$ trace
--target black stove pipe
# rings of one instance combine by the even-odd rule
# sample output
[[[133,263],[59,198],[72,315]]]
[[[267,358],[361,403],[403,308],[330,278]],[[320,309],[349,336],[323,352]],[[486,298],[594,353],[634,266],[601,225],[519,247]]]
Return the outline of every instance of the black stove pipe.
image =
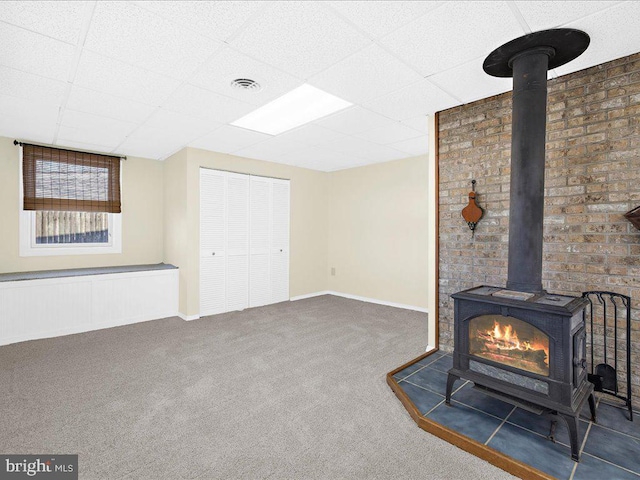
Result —
[[[513,71],[513,100],[510,193],[508,272],[507,289],[535,293],[543,293],[542,282],[542,263],[546,126],[547,86],[547,74],[549,59],[555,53],[552,47],[535,47],[515,55],[510,61]]]
[[[552,29],[532,33],[511,41],[494,50],[484,61],[483,68],[489,75],[500,77],[513,77],[511,166],[510,185],[509,246],[507,289],[537,294],[546,294],[542,286],[543,229],[547,90],[547,70],[566,64],[583,53],[591,41],[585,32],[573,29]]]

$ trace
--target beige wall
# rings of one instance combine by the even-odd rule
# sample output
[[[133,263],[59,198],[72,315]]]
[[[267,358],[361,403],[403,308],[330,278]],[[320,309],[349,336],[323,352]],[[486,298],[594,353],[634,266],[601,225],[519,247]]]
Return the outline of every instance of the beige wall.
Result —
[[[199,314],[199,168],[203,167],[264,176],[291,179],[290,271],[290,297],[327,290],[327,275],[328,217],[327,204],[328,174],[316,171],[268,162],[249,159],[192,148],[188,148],[166,160],[165,173],[166,216],[165,259],[179,266],[181,270],[180,312],[188,317]],[[186,187],[186,206],[181,204],[174,209],[168,205],[175,201],[175,195],[180,196]],[[171,232],[178,228],[180,232]]]
[[[161,162],[140,158],[130,157],[122,163],[122,254],[52,256],[44,257],[19,257],[19,147],[13,145],[13,139],[0,137],[0,216],[2,223],[0,230],[0,273],[24,271],[122,265],[160,263],[163,258],[163,166]]]
[[[359,296],[424,308],[428,308],[428,269],[427,244],[428,240],[427,207],[428,158],[427,155],[334,172],[330,174],[329,203],[329,241],[328,282],[329,290]],[[335,276],[331,274],[331,268],[335,268]]]
[[[188,239],[189,235],[187,224],[187,150],[183,149],[165,160],[163,165],[164,169],[164,220],[164,262],[181,267],[179,271],[180,284],[179,301],[179,312],[187,312],[187,289],[183,287],[187,282]]]
[[[0,137],[0,211],[4,226],[0,235],[0,272],[5,272],[167,262],[180,267],[180,312],[186,316],[197,316],[199,312],[199,167],[291,179],[290,297],[294,297],[328,290],[425,308],[427,304],[427,221],[427,156],[419,157],[336,172],[328,173],[190,148],[184,149],[162,162],[132,157],[123,163],[123,250],[121,254],[43,257],[19,257],[19,197],[19,152],[10,139]],[[330,267],[336,267],[336,276],[330,276]]]

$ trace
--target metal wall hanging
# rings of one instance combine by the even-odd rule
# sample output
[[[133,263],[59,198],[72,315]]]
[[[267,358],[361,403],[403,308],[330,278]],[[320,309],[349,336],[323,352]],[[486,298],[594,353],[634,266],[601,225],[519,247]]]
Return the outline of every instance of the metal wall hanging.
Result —
[[[476,227],[478,222],[480,221],[484,214],[484,210],[477,204],[476,198],[475,187],[476,181],[475,179],[471,181],[472,187],[472,192],[469,193],[469,200],[468,204],[462,211],[462,215],[467,224],[472,232],[472,236],[474,236]]]

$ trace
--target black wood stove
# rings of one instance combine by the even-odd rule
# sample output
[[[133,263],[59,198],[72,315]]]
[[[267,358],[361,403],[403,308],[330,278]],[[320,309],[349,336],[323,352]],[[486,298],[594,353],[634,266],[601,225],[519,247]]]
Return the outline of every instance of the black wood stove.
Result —
[[[449,370],[445,403],[449,405],[454,383],[459,379],[471,380],[481,391],[533,412],[551,416],[551,438],[558,418],[566,422],[569,431],[572,459],[579,461],[578,416],[587,400],[595,421],[595,405],[592,385],[587,379],[585,322],[583,312],[588,302],[582,298],[548,294],[542,287],[542,259],[547,81],[547,71],[569,62],[584,52],[590,43],[587,33],[571,29],[556,29],[532,33],[507,43],[490,54],[482,66],[489,75],[514,78],[513,97],[508,275],[506,288],[481,286],[453,294],[455,312],[453,368]]]

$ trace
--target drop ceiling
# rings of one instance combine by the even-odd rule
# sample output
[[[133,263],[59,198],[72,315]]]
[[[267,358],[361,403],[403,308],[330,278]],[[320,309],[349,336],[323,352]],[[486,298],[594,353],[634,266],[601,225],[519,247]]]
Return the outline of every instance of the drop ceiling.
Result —
[[[550,73],[553,78],[640,51],[640,2],[590,1],[359,1],[295,2],[241,1],[55,2],[1,1],[0,6],[0,135],[34,142],[162,160],[187,146],[325,171],[330,171],[424,154],[428,147],[426,116],[437,111],[510,90],[512,81],[486,76],[481,67],[484,57],[499,45],[532,31],[563,26],[583,30],[591,36],[591,46],[580,58]],[[275,137],[231,126],[231,122],[306,82],[353,103],[352,107]],[[236,78],[254,79],[264,88],[259,92],[234,89],[230,84]]]

